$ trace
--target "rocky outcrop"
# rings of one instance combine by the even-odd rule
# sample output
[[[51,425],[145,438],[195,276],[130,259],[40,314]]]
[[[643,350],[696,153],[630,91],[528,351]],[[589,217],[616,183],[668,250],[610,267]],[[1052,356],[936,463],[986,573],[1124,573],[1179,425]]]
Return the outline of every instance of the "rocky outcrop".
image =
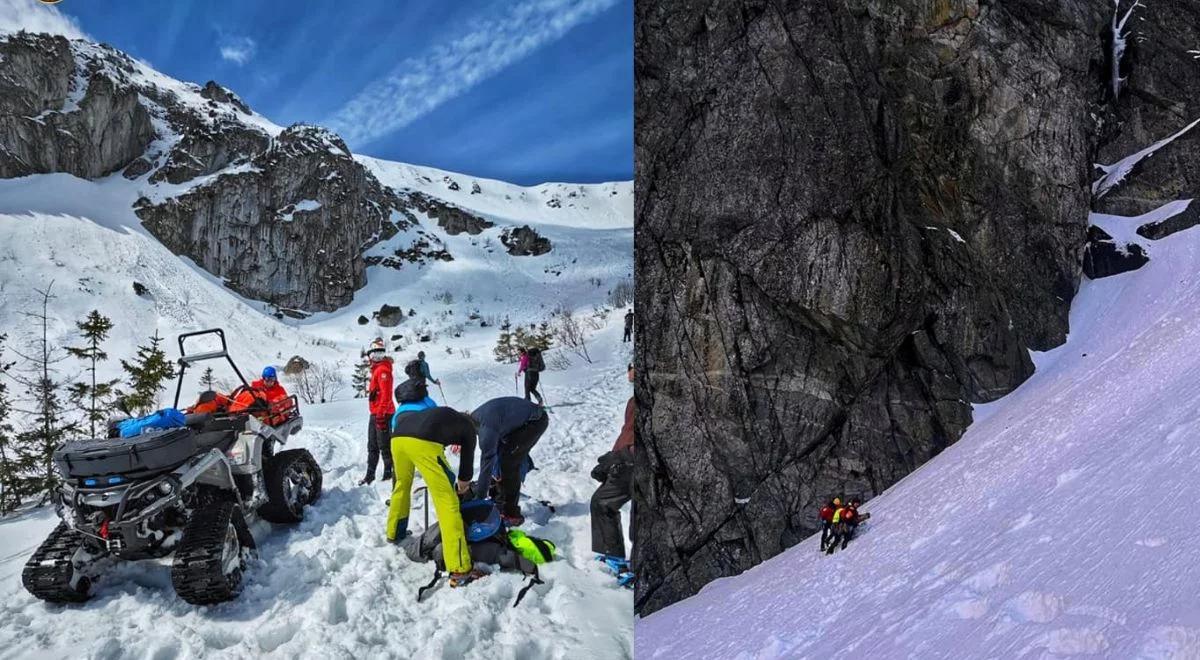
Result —
[[[511,256],[536,256],[548,253],[552,248],[551,242],[538,234],[535,230],[526,225],[520,227],[503,229],[499,239]]]
[[[385,224],[391,224],[391,208],[397,203],[393,195],[353,159],[341,139],[323,128],[297,124],[283,131],[268,149],[251,158],[244,170],[220,175],[210,182],[160,202],[143,197],[134,208],[146,228],[174,252],[188,256],[205,269],[227,280],[228,286],[245,295],[279,305],[313,311],[329,311],[349,303],[355,290],[365,285],[365,266],[360,251],[378,239]]]
[[[145,180],[145,194],[134,206],[145,227],[175,253],[187,256],[242,294],[274,304],[282,314],[299,318],[345,305],[365,282],[364,249],[415,224],[411,214],[392,214],[402,208],[398,198],[353,158],[341,138],[323,129],[299,124],[281,131],[256,115],[234,93],[212,81],[203,86],[174,82],[108,46],[55,36],[22,33],[0,37],[0,178],[59,171],[94,179],[119,171],[127,178]]]
[[[403,309],[395,306],[384,304],[379,310],[373,313],[374,318],[381,327],[394,327],[405,321],[405,315]]]
[[[1178,232],[1200,225],[1200,205],[1194,201],[1188,204],[1185,210],[1164,220],[1147,223],[1137,228],[1136,234],[1155,241]]]
[[[1093,280],[1136,270],[1148,262],[1149,258],[1142,246],[1136,243],[1118,244],[1109,234],[1098,227],[1092,225],[1088,230],[1088,241],[1083,253],[1083,273]]]
[[[461,208],[430,197],[418,192],[406,194],[403,199],[419,210],[435,220],[442,229],[451,235],[458,235],[464,233],[472,235],[479,235],[485,229],[493,227],[494,223]]]
[[[656,327],[637,341],[640,462],[637,469],[636,606],[643,615],[689,595],[716,577],[737,574],[817,531],[816,502],[834,493],[874,496],[956,441],[971,421],[971,403],[990,401],[1010,391],[1033,372],[1028,352],[1058,345],[1068,330],[1069,305],[1079,282],[1093,171],[1106,99],[1104,34],[1112,7],[1090,1],[860,0],[814,3],[674,1],[636,4],[636,260],[638,324]]]
[[[84,178],[96,178],[120,169],[144,153],[155,136],[150,113],[139,101],[138,90],[115,79],[110,73],[134,66],[128,57],[107,47],[95,46],[106,58],[76,58],[67,39],[57,36],[18,33],[0,37],[0,179],[39,173],[63,172]]]
[[[1200,45],[1200,4],[1183,0],[1166,0],[1137,6],[1128,23],[1127,49],[1122,60],[1123,82],[1115,104],[1110,102],[1096,163],[1110,164],[1121,160],[1181,131],[1200,118],[1200,64],[1195,57]],[[1124,182],[1098,199],[1095,208],[1100,212],[1131,216],[1146,214],[1171,201],[1196,197],[1200,189],[1200,125],[1140,161]],[[1123,16],[1133,2],[1123,0],[1120,12]]]

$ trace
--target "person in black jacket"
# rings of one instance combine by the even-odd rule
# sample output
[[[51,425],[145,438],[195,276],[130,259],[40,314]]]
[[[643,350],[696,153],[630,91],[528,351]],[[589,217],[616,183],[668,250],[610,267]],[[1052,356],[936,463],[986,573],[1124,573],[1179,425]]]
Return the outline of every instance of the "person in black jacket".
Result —
[[[475,495],[479,498],[486,497],[493,482],[498,482],[498,495],[495,499],[500,507],[502,517],[509,526],[518,526],[524,522],[519,503],[523,464],[528,461],[530,452],[548,428],[549,416],[540,406],[518,397],[500,397],[487,401],[471,413],[478,427],[478,447],[480,458],[479,476],[475,486]]]

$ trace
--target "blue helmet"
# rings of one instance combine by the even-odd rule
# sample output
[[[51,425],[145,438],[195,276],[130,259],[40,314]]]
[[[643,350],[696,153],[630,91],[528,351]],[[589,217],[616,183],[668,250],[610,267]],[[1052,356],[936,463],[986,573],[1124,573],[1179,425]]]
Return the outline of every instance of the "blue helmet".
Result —
[[[276,369],[272,366],[268,366],[263,369],[262,374],[262,379],[277,379],[277,374]]]

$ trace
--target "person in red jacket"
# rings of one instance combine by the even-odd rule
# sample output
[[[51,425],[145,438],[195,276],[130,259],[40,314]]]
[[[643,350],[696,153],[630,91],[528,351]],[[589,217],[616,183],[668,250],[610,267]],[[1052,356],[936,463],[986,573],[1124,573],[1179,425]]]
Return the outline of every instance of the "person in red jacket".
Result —
[[[281,420],[286,417],[290,407],[288,400],[289,396],[277,377],[276,369],[272,366],[268,366],[263,369],[261,378],[252,382],[249,390],[243,389],[233,400],[229,407],[229,412],[234,413],[246,410],[257,417],[262,417],[267,424],[277,424]]]
[[[823,553],[826,549],[832,532],[832,523],[835,507],[840,506],[840,499],[836,498],[832,500],[827,500],[819,512],[822,528],[820,548]]]
[[[368,429],[367,462],[366,474],[358,485],[366,485],[374,482],[376,467],[381,454],[383,459],[383,480],[394,480],[393,462],[390,447],[390,420],[395,411],[393,392],[393,360],[385,354],[385,347],[382,339],[376,339],[371,345],[367,353],[371,366],[371,375],[367,391],[369,403],[370,420]]]

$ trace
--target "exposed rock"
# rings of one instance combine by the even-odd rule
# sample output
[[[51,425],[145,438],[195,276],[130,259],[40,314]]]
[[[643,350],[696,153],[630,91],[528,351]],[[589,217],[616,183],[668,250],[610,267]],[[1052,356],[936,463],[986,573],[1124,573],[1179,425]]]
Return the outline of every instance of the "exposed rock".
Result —
[[[370,322],[368,318],[364,315],[360,315],[357,320],[358,325],[366,325]]]
[[[656,328],[637,341],[640,461],[637,468],[636,607],[643,615],[696,592],[713,578],[740,573],[817,531],[816,502],[835,493],[877,494],[961,437],[971,418],[970,403],[990,401],[1010,391],[1033,372],[1028,353],[1062,343],[1081,270],[1097,132],[1092,117],[1103,113],[1105,60],[1100,37],[1109,21],[1105,4],[1087,1],[861,0],[821,3],[675,1],[636,4],[636,211],[637,325]]]
[[[551,251],[552,246],[549,240],[541,236],[534,230],[527,225],[515,228],[507,228],[501,233],[500,240],[511,256],[535,256],[545,254]]]
[[[390,338],[391,341],[399,341],[404,336],[401,334],[392,334]]]
[[[96,46],[96,51],[106,54],[106,59],[74,57],[70,42],[63,37],[23,32],[6,36],[0,43],[0,179],[39,173],[64,172],[83,178],[102,177],[122,168],[144,153],[155,135],[149,112],[139,102],[139,90],[119,77],[123,67],[133,66],[127,56],[106,47]]]
[[[146,157],[140,157],[132,162],[123,170],[122,175],[128,179],[136,179],[148,173],[154,169],[155,164]]]
[[[413,192],[406,196],[405,201],[409,202],[416,208],[437,221],[438,225],[450,235],[457,235],[465,232],[471,235],[477,235],[487,228],[493,227],[494,223],[471,213],[459,207],[434,199],[420,193]]]
[[[310,364],[306,359],[299,355],[295,355],[289,359],[284,368],[284,373],[288,375],[296,375],[301,373],[309,368]]]
[[[471,194],[480,194],[481,190],[480,185],[476,182],[472,182]]]
[[[247,114],[251,114],[250,108],[235,94],[226,88],[218,84],[213,80],[208,81],[200,92],[200,95],[205,98],[216,102],[229,104],[233,106],[243,113]]]
[[[133,289],[136,295],[140,297],[148,295],[148,288],[144,285],[134,280],[133,285]]]
[[[352,159],[342,140],[323,128],[297,124],[284,130],[267,149],[254,157],[245,170],[222,174],[208,183],[158,204],[143,198],[134,208],[146,228],[173,251],[190,257],[208,271],[227,279],[229,287],[240,293],[283,306],[314,311],[330,311],[350,302],[354,291],[365,284],[365,263],[359,252],[379,238],[397,200],[368,171]],[[302,201],[316,202],[316,209],[286,217],[277,211]]]
[[[1116,104],[1106,116],[1104,138],[1094,162],[1109,164],[1116,162],[1180,131],[1200,117],[1200,66],[1191,52],[1200,47],[1200,3],[1184,0],[1163,0],[1138,6],[1129,22],[1131,30],[1123,63],[1124,82]],[[1192,197],[1200,186],[1200,125],[1139,163],[1132,174],[1096,202],[1096,211],[1129,216],[1141,215],[1172,201]],[[1126,0],[1122,4],[1122,13],[1132,4]]]
[[[399,325],[405,318],[402,308],[385,304],[373,315],[379,325],[383,327],[393,327]]]
[[[1098,279],[1138,269],[1150,260],[1142,247],[1135,243],[1118,245],[1109,234],[1098,227],[1092,225],[1088,230],[1088,241],[1083,253],[1083,270],[1085,275],[1091,279]]]
[[[1184,211],[1167,219],[1142,225],[1135,232],[1146,238],[1157,240],[1178,232],[1194,227],[1200,223],[1200,204],[1193,201]]]

